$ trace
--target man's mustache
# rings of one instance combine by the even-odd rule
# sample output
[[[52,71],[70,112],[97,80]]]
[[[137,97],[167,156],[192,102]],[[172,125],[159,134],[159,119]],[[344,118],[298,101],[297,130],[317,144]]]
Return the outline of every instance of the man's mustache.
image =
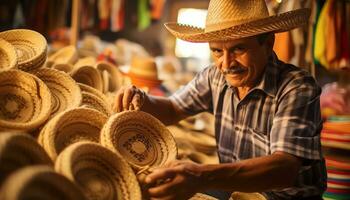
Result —
[[[222,71],[222,72],[224,75],[231,74],[240,73],[248,69],[244,67],[236,66],[238,67],[231,67]]]

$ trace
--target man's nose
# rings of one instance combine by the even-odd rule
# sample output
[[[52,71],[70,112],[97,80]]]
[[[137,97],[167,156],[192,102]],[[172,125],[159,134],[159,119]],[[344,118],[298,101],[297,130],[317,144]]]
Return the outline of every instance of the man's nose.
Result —
[[[222,65],[222,69],[224,70],[228,69],[232,66],[235,66],[236,65],[236,61],[234,57],[234,55],[233,57],[230,53],[226,52],[225,51]]]

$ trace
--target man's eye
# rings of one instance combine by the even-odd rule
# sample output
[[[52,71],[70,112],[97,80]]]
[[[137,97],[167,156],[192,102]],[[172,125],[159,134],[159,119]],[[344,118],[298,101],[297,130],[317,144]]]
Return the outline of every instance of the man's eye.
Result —
[[[222,50],[217,49],[213,49],[211,50],[214,55],[217,56],[222,54]]]
[[[237,54],[243,54],[246,50],[246,48],[242,47],[235,47],[233,50],[234,53]]]

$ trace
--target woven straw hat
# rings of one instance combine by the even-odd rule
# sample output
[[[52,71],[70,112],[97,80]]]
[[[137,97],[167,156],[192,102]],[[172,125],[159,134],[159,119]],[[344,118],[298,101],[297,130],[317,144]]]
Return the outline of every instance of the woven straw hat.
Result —
[[[103,84],[102,79],[100,73],[97,69],[92,66],[82,66],[78,68],[74,68],[72,72],[71,70],[71,75],[75,81],[88,85],[102,92],[103,92]]]
[[[89,199],[104,199],[112,200],[116,199],[135,200],[141,200],[141,191],[135,175],[132,169],[122,157],[103,147],[98,144],[89,142],[79,142],[68,147],[59,155],[55,164],[55,170],[64,175],[69,179],[79,185]]]
[[[155,60],[153,58],[147,57],[134,57],[131,62],[131,65],[129,70],[127,74],[130,78],[132,83],[137,86],[139,87],[143,87],[145,86],[151,88],[159,86],[162,82],[163,81],[158,79],[158,72]]]
[[[0,194],[0,199],[7,200],[39,199],[42,200],[83,200],[87,199],[79,188],[65,177],[62,175],[57,173],[51,168],[47,166],[42,166],[31,166],[23,168],[16,172],[8,178],[1,189]]]
[[[126,111],[114,115],[108,119],[101,132],[101,136],[100,143],[104,146],[116,152],[119,152],[131,165],[136,171],[142,170],[146,167],[160,166],[169,161],[176,159],[177,151],[176,143],[171,133],[160,121],[151,115],[141,111]]]
[[[166,28],[176,37],[183,40],[191,42],[200,42],[223,41],[247,37],[269,32],[282,32],[307,24],[310,13],[310,9],[300,9],[276,15],[270,16],[266,5],[265,0],[211,0],[209,4],[205,27],[205,28],[194,27],[187,25],[171,22],[165,24]]]
[[[49,57],[47,63],[47,67],[50,67],[55,64],[69,64],[67,63],[73,64],[77,61],[78,57],[77,49],[75,46],[71,45],[69,45],[59,50],[50,56]]]
[[[0,132],[0,184],[3,182],[6,177],[16,170],[25,166],[42,164],[43,165],[51,165],[53,164],[51,160],[48,156],[44,149],[36,142],[34,138],[27,134],[22,133],[8,132]]]
[[[17,70],[10,70],[6,71],[0,72],[0,129],[31,130],[37,128],[49,118],[51,111],[51,94],[49,88],[37,77],[25,72]]]
[[[87,108],[83,108],[79,107],[79,108],[70,109],[57,115],[48,122],[44,127],[40,133],[38,138],[38,142],[42,145],[52,160],[55,160],[58,154],[69,145],[79,141],[86,141],[99,142],[100,136],[100,132],[107,119],[105,115],[93,109]]]
[[[258,193],[251,193],[237,192],[233,192],[231,195],[230,199],[228,200],[267,200],[262,194]]]
[[[33,69],[39,68],[45,63],[47,56],[47,43],[45,38],[38,32],[26,29],[15,29],[11,30],[0,32],[0,38],[4,39],[10,43],[15,47],[18,61],[17,68],[25,71],[29,71]]]
[[[102,62],[98,62],[95,66],[100,72],[105,71],[107,71],[109,75],[108,77],[109,79],[109,84],[108,91],[112,91],[111,92],[118,90],[123,84],[123,75],[121,71],[119,70],[117,66],[109,62],[101,61]]]
[[[94,66],[96,63],[96,58],[92,56],[89,56],[79,59],[78,60],[74,65],[74,68],[78,68],[84,66]]]
[[[74,66],[73,65],[69,63],[63,64],[63,63],[61,64],[57,63],[59,64],[53,64],[51,67],[51,68],[61,71],[68,73],[69,73],[73,70]]]
[[[17,65],[17,56],[16,51],[13,45],[12,45],[8,42],[7,41],[0,38],[0,71],[5,70],[11,69],[16,67]]]
[[[80,106],[82,99],[80,88],[72,78],[67,74],[63,72],[54,69],[46,68],[42,68],[37,70],[33,71],[34,74],[43,81],[47,85],[51,92],[52,96],[52,106],[51,117],[52,117],[61,112],[68,109],[74,108]]]
[[[105,114],[109,117],[112,113],[112,109],[111,104],[106,95],[92,87],[89,86],[81,83],[78,83],[79,86],[82,92],[83,99],[82,102],[82,106],[85,106],[96,109]]]

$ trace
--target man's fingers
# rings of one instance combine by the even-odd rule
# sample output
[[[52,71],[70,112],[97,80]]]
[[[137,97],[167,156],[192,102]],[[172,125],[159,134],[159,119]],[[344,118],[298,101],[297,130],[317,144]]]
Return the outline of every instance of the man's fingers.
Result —
[[[153,197],[161,197],[176,193],[176,185],[179,184],[175,181],[177,180],[169,180],[169,181],[154,187],[148,189],[148,193]]]
[[[134,94],[134,91],[132,89],[128,89],[124,91],[124,93],[122,103],[123,107],[123,111],[128,110],[129,110],[129,106]]]
[[[153,170],[153,172],[146,177],[145,182],[148,184],[153,184],[157,183],[157,180],[159,183],[159,180],[163,180],[163,181],[168,179],[172,179],[176,174],[176,172],[170,168],[160,168]]]
[[[117,93],[116,95],[115,106],[114,110],[117,112],[119,112],[123,111],[123,106],[122,102],[124,94],[124,88],[121,88]]]
[[[141,95],[138,93],[136,93],[133,98],[132,101],[133,108],[136,110],[140,110],[141,106]]]

